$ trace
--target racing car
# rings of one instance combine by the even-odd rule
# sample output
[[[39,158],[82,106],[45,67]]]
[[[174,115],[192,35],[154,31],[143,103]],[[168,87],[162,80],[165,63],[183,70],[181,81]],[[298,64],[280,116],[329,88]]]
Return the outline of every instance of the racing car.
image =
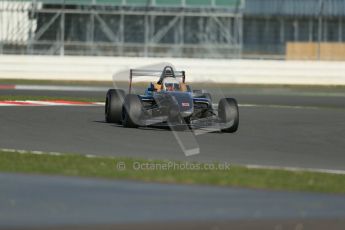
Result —
[[[212,97],[206,90],[192,90],[190,85],[186,85],[186,80],[185,71],[178,71],[170,66],[165,66],[163,70],[133,69],[130,70],[128,95],[123,89],[109,89],[106,95],[105,112],[105,120],[109,123],[117,123],[129,128],[136,128],[142,126],[155,126],[186,127],[194,129],[211,128],[225,132],[233,133],[237,131],[239,124],[239,113],[237,101],[233,98],[222,98],[219,102],[216,110],[212,103]],[[133,76],[156,76],[158,80],[150,83],[143,94],[139,95],[132,93]]]

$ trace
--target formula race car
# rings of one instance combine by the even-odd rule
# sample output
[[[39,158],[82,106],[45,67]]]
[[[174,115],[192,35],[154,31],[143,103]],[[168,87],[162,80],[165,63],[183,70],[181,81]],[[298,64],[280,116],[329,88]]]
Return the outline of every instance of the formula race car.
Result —
[[[236,132],[239,124],[239,115],[238,106],[236,100],[232,98],[222,98],[218,104],[218,109],[213,109],[212,99],[211,95],[203,90],[192,90],[190,86],[185,83],[185,71],[176,71],[170,66],[166,66],[163,70],[131,69],[129,79],[129,91],[127,95],[123,89],[109,89],[106,95],[105,112],[105,118],[107,123],[116,123],[121,124],[125,127],[134,128],[141,126],[155,126],[186,127],[194,129],[211,128],[225,132]],[[144,94],[140,95],[132,94],[132,89],[133,77],[137,76],[154,76],[159,77],[158,81],[150,83]]]

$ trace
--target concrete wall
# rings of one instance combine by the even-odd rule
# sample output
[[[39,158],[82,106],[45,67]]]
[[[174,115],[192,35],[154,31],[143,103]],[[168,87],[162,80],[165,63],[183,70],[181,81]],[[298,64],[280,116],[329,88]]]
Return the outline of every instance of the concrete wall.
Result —
[[[324,85],[345,85],[345,62],[325,61],[278,61],[256,60],[231,60],[199,59],[172,59],[150,58],[107,57],[68,57],[46,56],[9,56],[0,56],[0,79],[33,79],[68,80],[82,80],[111,81],[114,73],[127,68],[137,68],[143,66],[166,62],[171,63],[178,69],[186,69],[187,81],[213,81],[221,83],[262,84],[301,84]],[[121,74],[118,80],[128,80],[128,74]]]

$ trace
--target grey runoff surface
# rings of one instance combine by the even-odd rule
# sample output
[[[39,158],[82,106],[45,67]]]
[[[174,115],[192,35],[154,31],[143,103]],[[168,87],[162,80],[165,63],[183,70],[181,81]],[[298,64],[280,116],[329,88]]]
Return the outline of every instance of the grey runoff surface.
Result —
[[[15,227],[27,228],[35,226],[47,226],[82,225],[86,226],[100,224],[160,222],[169,221],[175,222],[184,221],[192,221],[255,220],[308,219],[336,219],[343,218],[345,214],[345,196],[294,192],[285,192],[202,186],[174,185],[123,181],[113,181],[94,179],[85,179],[69,177],[8,174],[0,173],[0,228]]]

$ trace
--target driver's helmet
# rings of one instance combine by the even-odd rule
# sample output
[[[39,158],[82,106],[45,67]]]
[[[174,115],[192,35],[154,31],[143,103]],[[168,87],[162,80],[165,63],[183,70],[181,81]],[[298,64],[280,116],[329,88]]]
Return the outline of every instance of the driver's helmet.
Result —
[[[180,91],[180,84],[175,78],[171,77],[168,77],[164,79],[163,84],[163,89],[166,91]]]

